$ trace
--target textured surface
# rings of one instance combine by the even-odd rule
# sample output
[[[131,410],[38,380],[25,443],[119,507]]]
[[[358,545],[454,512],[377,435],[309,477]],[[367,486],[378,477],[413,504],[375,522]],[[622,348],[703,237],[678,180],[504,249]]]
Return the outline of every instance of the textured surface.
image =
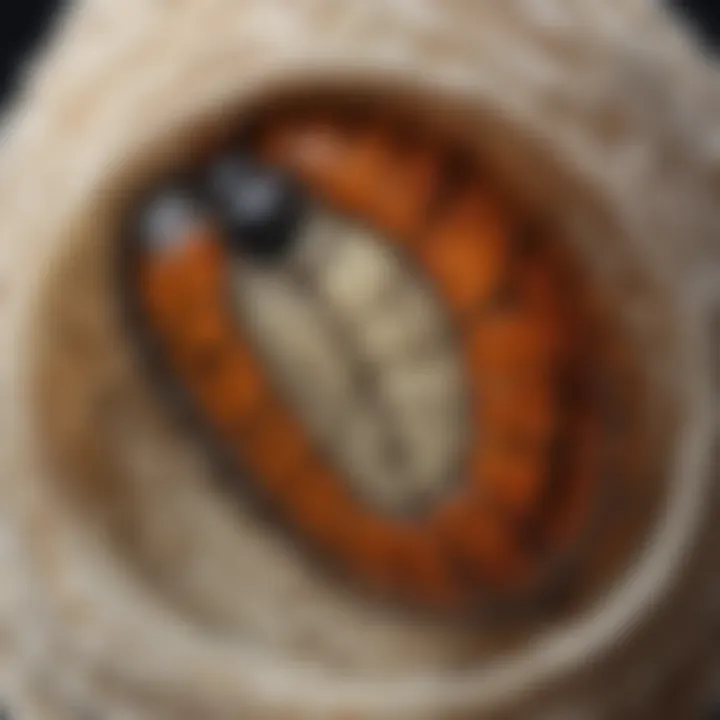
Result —
[[[709,516],[717,513],[711,448],[716,432],[719,261],[717,197],[720,81],[701,55],[654,4],[638,0],[355,2],[331,0],[161,2],[91,0],[69,14],[9,117],[0,166],[2,447],[0,553],[5,582],[0,597],[0,657],[7,668],[8,695],[22,717],[59,719],[93,711],[107,718],[343,717],[374,718],[539,717],[688,717],[710,669],[718,624],[718,584],[709,573],[718,545]],[[624,320],[635,331],[661,416],[668,392],[683,410],[663,461],[671,484],[664,521],[628,581],[579,618],[564,618],[523,643],[390,617],[338,593],[260,530],[248,514],[241,524],[201,482],[209,471],[193,447],[166,418],[136,371],[113,308],[109,248],[124,192],[186,148],[190,117],[219,121],[257,93],[319,73],[352,83],[359,78],[426,87],[497,160],[538,205],[559,208],[600,284],[621,301]],[[674,707],[662,690],[672,676],[684,689]],[[33,412],[39,401],[44,419],[39,432]],[[44,435],[54,438],[48,458]]]
[[[423,505],[447,492],[452,472],[464,448],[465,389],[449,334],[450,327],[424,286],[377,238],[341,219],[320,215],[307,231],[302,249],[273,271],[238,263],[236,280],[238,312],[244,313],[249,329],[312,434],[350,476],[356,493],[390,512]],[[358,383],[357,368],[348,364],[348,358],[366,366],[370,381]],[[395,462],[385,449],[388,435],[399,448]],[[330,314],[318,312],[317,306],[328,303]],[[333,326],[344,329],[343,342]]]

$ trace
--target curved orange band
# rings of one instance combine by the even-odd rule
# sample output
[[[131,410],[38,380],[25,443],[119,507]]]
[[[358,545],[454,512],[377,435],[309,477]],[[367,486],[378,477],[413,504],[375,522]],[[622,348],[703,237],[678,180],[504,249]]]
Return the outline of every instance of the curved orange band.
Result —
[[[515,248],[512,217],[481,180],[471,178],[437,205],[447,154],[434,146],[421,146],[400,154],[385,129],[350,138],[330,117],[278,124],[258,139],[258,151],[263,159],[298,175],[306,187],[332,206],[374,224],[415,261],[431,280],[459,332],[471,389],[474,442],[456,492],[421,518],[404,519],[383,515],[354,497],[338,471],[329,464],[275,389],[235,318],[227,295],[229,262],[219,233],[207,228],[159,255],[148,253],[141,262],[140,290],[143,307],[175,373],[210,425],[248,471],[248,477],[290,525],[361,583],[409,602],[445,609],[470,608],[491,594],[528,591],[537,586],[552,563],[573,549],[591,522],[599,488],[597,464],[599,421],[587,392],[570,402],[563,399],[564,372],[572,372],[584,382],[590,382],[577,350],[575,298],[564,298],[551,255],[540,250],[526,257]],[[496,300],[509,291],[509,308]]]

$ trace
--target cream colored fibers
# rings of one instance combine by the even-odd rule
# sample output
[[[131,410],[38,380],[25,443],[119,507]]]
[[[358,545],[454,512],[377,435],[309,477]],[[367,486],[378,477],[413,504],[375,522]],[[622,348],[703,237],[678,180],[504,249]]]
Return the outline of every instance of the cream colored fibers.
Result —
[[[639,0],[88,0],[69,7],[6,117],[0,160],[0,578],[0,691],[17,718],[183,719],[440,720],[447,718],[689,718],[710,696],[720,628],[720,581],[713,575],[720,547],[716,469],[720,282],[720,136],[720,77],[693,41],[655,2]],[[643,410],[659,483],[666,488],[661,509],[629,569],[575,612],[513,632],[480,624],[471,628],[423,622],[374,606],[343,590],[257,522],[249,508],[231,507],[209,489],[212,474],[192,438],[170,421],[137,368],[116,311],[111,252],[121,214],[133,190],[183,157],[202,128],[216,128],[276,91],[329,82],[404,89],[471,138],[537,207],[553,213],[630,335],[629,348],[649,390]]]

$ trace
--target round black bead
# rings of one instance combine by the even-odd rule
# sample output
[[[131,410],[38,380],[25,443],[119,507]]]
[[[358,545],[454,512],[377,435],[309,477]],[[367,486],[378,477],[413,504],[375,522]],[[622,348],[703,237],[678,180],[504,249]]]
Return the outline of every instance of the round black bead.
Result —
[[[274,169],[266,167],[248,157],[236,155],[217,162],[210,170],[207,189],[210,202],[215,211],[232,249],[259,261],[271,261],[280,257],[290,248],[298,236],[305,208],[303,192],[290,177]]]

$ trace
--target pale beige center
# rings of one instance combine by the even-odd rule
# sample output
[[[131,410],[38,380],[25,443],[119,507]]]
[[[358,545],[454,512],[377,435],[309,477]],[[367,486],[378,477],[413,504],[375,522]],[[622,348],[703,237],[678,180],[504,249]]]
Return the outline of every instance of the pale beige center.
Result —
[[[383,510],[405,514],[428,506],[458,482],[467,439],[466,383],[449,323],[430,288],[406,259],[367,229],[345,219],[317,211],[296,247],[283,261],[270,267],[239,263],[235,271],[237,304],[241,317],[276,378],[280,388],[326,454],[332,459],[361,498]]]

